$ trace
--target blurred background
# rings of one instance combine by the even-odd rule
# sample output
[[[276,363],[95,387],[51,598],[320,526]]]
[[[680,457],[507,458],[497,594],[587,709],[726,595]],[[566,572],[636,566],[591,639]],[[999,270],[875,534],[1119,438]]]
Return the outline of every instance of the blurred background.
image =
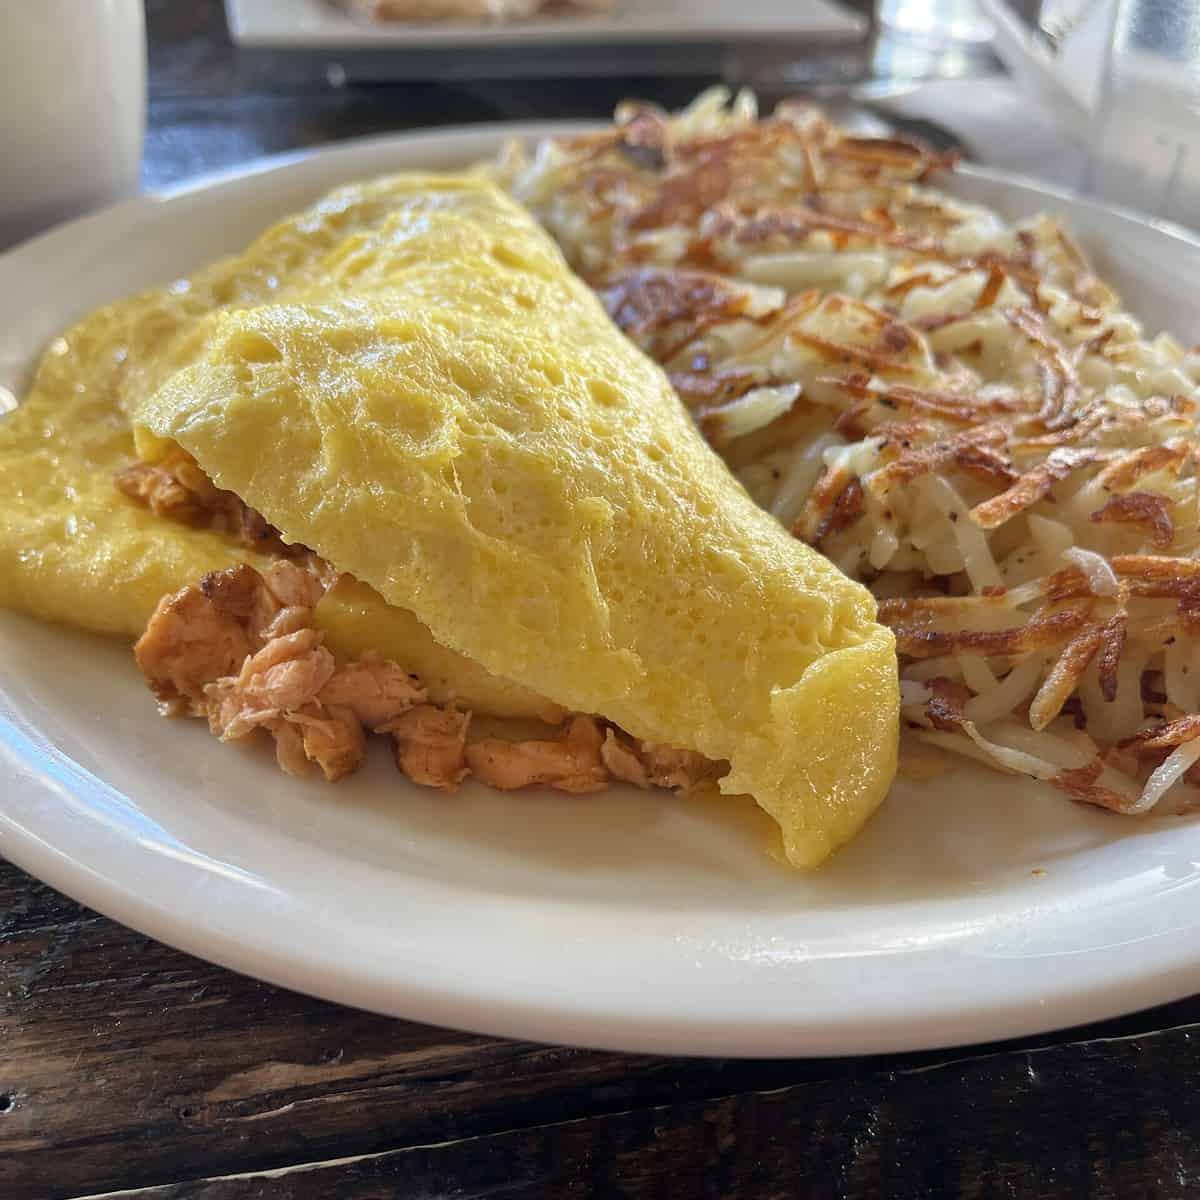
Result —
[[[959,142],[970,157],[1110,199],[1194,227],[1200,220],[1200,171],[1193,143],[1200,125],[1200,6],[1190,0],[584,0],[540,6],[538,0],[476,0],[494,15],[472,22],[460,12],[466,0],[317,0],[151,0],[147,6],[151,50],[149,186],[211,166],[334,137],[464,121],[561,117],[607,117],[618,100],[632,94],[677,106],[717,77],[734,86],[753,86],[767,106],[782,96],[811,95],[859,122],[879,121],[922,133],[938,143]],[[457,20],[412,22],[401,18],[431,8],[460,9]],[[255,123],[220,119],[222,96],[233,106],[257,109]],[[307,98],[303,113],[288,102],[295,90]]]
[[[811,96],[852,126],[917,133],[939,147],[958,145],[970,159],[1089,194],[1196,229],[1200,224],[1200,5],[1193,0],[187,0],[40,0],[34,5],[14,2],[0,6],[0,109],[14,118],[0,123],[0,156],[10,169],[0,205],[0,245],[141,186],[153,189],[266,155],[356,136],[478,121],[609,117],[617,101],[633,96],[677,107],[714,81],[755,88],[765,109],[784,97]],[[45,89],[44,79],[76,76],[83,58],[90,77],[74,89]]]

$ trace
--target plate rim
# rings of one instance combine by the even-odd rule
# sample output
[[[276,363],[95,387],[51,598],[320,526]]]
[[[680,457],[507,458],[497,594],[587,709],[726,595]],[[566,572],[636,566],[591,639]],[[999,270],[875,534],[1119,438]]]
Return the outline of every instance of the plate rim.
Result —
[[[816,1057],[910,1051],[1037,1034],[1180,998],[1195,990],[1200,953],[1190,927],[1157,931],[1151,964],[1116,979],[1112,970],[1080,974],[1072,985],[1049,987],[1032,1003],[1029,995],[1007,996],[991,1005],[953,1013],[911,1010],[882,1019],[877,1011],[847,1012],[842,1020],[818,1022],[802,1014],[785,1022],[772,1018],[731,1029],[707,1016],[675,1015],[665,1022],[634,1014],[590,1010],[538,997],[501,1005],[478,990],[470,994],[408,978],[323,977],[313,956],[264,953],[263,945],[201,927],[187,911],[139,895],[98,865],[68,854],[2,809],[0,813],[0,850],[14,864],[79,902],[150,937],[246,975],[321,998],[388,1015],[498,1035],[638,1053],[717,1054],[749,1057],[803,1054]],[[365,151],[490,139],[495,146],[512,137],[537,137],[564,130],[603,127],[603,123],[546,121],[481,124],[377,136],[275,155],[196,177],[60,226],[0,255],[0,274],[50,251],[68,236],[84,236],[114,219],[135,219],[144,208],[248,178],[285,170],[317,157],[343,156],[350,162]],[[1034,190],[1039,196],[1113,214],[1183,242],[1200,253],[1200,238],[1187,230],[1006,172],[972,166],[962,174]],[[0,761],[0,783],[14,781],[30,795],[47,791],[46,772],[33,760],[67,756],[37,745],[19,726],[0,713],[0,750],[24,740],[25,781]],[[105,786],[76,767],[74,786],[84,790]]]
[[[470,122],[398,132],[351,137],[311,148],[302,148],[265,155],[166,184],[55,225],[0,251],[0,268],[9,266],[11,259],[35,251],[67,230],[82,231],[108,223],[116,213],[136,214],[156,204],[246,178],[263,176],[318,157],[357,157],[361,152],[397,145],[428,145],[432,147],[460,140],[468,142],[497,135],[495,140],[539,138],[561,134],[596,132],[610,124],[602,120],[549,118],[536,120]],[[951,174],[1021,189],[1098,214],[1114,216],[1200,251],[1200,229],[1194,230],[1178,222],[1090,196],[1068,186],[1042,181],[1031,175],[978,163],[959,161]]]

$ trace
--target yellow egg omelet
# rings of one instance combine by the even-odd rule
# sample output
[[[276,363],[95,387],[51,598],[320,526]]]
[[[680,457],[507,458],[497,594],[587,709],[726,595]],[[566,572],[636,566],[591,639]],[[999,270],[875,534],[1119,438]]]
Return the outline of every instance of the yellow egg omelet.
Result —
[[[128,414],[148,394],[202,351],[213,315],[316,290],[356,237],[377,228],[412,198],[382,183],[343,190],[268,230],[242,254],[213,264],[192,276],[98,309],[55,340],[42,356],[27,396],[17,410],[0,420],[0,606],[94,632],[135,638],[143,631],[160,598],[214,571],[245,561],[262,568],[267,561],[219,534],[165,521],[117,492],[113,476],[138,458]],[[437,644],[412,614],[393,609],[368,587],[347,583],[328,592],[317,615],[331,649],[349,659],[362,653],[365,627],[374,630],[373,647],[424,672],[436,697],[452,695],[477,712],[502,716],[553,717],[562,711],[546,700]]]
[[[342,191],[279,229],[319,229],[312,262],[290,282],[209,311],[178,338],[177,362],[127,397],[147,457],[177,442],[220,487],[230,490],[282,531],[408,614],[442,648],[567,710],[601,715],[634,736],[730,762],[721,790],[752,795],[780,823],[787,857],[797,866],[813,866],[855,833],[882,799],[895,772],[898,702],[893,636],[876,623],[873,598],[758,509],[697,432],[660,370],[623,338],[533,219],[493,186],[473,177],[401,176]]]

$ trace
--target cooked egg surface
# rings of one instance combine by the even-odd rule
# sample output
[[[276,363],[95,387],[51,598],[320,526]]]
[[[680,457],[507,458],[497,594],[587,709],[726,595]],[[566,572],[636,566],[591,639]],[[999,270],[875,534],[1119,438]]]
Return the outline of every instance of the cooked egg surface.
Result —
[[[261,562],[216,534],[169,524],[117,493],[113,483],[114,473],[134,460],[133,435],[118,402],[122,371],[121,352],[126,343],[125,313],[107,309],[75,327],[48,350],[39,367],[31,393],[14,412],[0,420],[0,606],[104,634],[139,635],[161,596],[211,571],[244,560]]]
[[[495,188],[477,179],[406,175],[368,185],[370,195],[394,197],[383,219],[348,231],[325,255],[320,285],[212,316],[188,353],[195,360],[140,397],[135,416],[149,451],[160,438],[181,443],[221,486],[232,490],[284,532],[416,616],[441,644],[567,708],[600,714],[641,739],[692,749],[732,765],[722,789],[752,794],[780,823],[788,858],[797,865],[815,865],[856,832],[885,794],[895,769],[899,711],[892,635],[875,623],[873,598],[760,510],[703,441],[657,367],[623,338],[533,219]],[[358,204],[351,187],[336,194],[340,211]]]
[[[316,609],[315,624],[324,632],[326,645],[339,657],[350,661],[372,651],[395,661],[419,676],[433,703],[440,705],[454,703],[480,714],[501,717],[530,718],[556,723],[566,715],[563,710],[526,688],[489,673],[481,665],[439,644],[411,612],[388,604],[376,591],[355,579],[344,575],[324,596]]]
[[[96,310],[52,343],[38,365],[29,395],[15,412],[0,420],[0,605],[97,632],[138,636],[162,595],[195,581],[207,571],[255,558],[218,535],[166,523],[115,491],[113,474],[136,459],[126,411],[206,346],[203,328],[214,312],[262,302],[289,289],[305,290],[321,277],[324,256],[381,217],[395,198],[368,189],[358,189],[342,203],[336,193],[314,209],[271,228],[242,255],[212,265],[193,276]]]
[[[361,231],[382,223],[389,212],[414,202],[410,192],[368,185],[328,196],[317,206],[270,229],[241,255],[216,263],[193,276],[96,310],[52,343],[39,363],[30,392],[16,411],[0,419],[0,606],[94,632],[137,637],[162,596],[200,579],[204,574],[245,560],[263,568],[267,561],[221,535],[164,520],[117,492],[112,477],[137,458],[127,410],[207,347],[206,325],[215,313],[319,288],[327,271],[346,269],[349,248]],[[394,609],[369,589],[345,579],[323,599],[317,618],[334,653],[351,659],[372,648],[423,674],[438,697],[493,716],[553,716],[556,706],[439,645],[412,614]]]

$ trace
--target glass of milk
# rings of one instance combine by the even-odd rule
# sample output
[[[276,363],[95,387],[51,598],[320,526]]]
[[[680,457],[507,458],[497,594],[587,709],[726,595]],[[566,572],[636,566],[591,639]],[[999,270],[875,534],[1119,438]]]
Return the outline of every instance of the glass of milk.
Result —
[[[138,189],[146,108],[146,56],[143,0],[0,0],[0,250],[60,221],[135,193]]]

